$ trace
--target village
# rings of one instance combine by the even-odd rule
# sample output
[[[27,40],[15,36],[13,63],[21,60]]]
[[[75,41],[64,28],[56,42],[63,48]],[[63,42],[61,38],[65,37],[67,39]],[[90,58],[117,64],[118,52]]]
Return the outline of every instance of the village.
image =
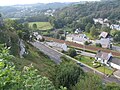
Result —
[[[105,52],[101,50],[99,50],[95,53],[91,51],[91,52],[85,50],[85,46],[87,46],[87,45],[101,48],[110,50],[120,52],[120,47],[118,46],[113,45],[114,41],[113,43],[113,39],[110,34],[110,33],[104,31],[99,34],[99,39],[93,40],[89,39],[89,37],[79,29],[76,29],[74,33],[70,33],[66,35],[66,37],[65,41],[68,42],[72,42],[78,44],[83,45],[83,48],[81,50],[77,48],[73,47],[71,47],[65,43],[62,43],[54,41],[50,40],[52,41],[46,40],[44,41],[43,44],[48,46],[58,51],[63,53],[68,51],[70,48],[74,48],[76,50],[77,54],[77,56],[76,56],[79,61],[81,54],[83,56],[92,58],[92,61],[90,62],[94,68],[103,67],[104,64],[108,69],[112,70],[112,71],[111,75],[112,74],[117,77],[120,78],[119,74],[120,72],[120,57],[118,57],[114,56],[111,52]],[[120,26],[118,25],[113,25],[115,24],[110,25],[107,23],[105,23],[109,20],[105,19],[104,20],[99,18],[100,19],[93,19],[95,24],[98,23],[103,24],[101,25],[105,25],[111,28],[112,29],[114,29],[119,31],[120,30]],[[44,36],[41,35],[40,36],[38,32],[33,32],[33,36],[35,36],[37,41],[38,39],[39,41],[43,40]]]

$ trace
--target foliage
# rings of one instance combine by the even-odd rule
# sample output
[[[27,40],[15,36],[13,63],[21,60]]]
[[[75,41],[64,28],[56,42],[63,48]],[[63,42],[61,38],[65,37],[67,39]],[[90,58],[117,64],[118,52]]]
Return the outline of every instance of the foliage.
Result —
[[[75,57],[77,54],[75,49],[72,48],[68,50],[68,55],[72,57]]]
[[[15,69],[15,65],[11,62],[9,60],[13,58],[11,57],[13,56],[9,55],[8,49],[5,48],[5,50],[1,45],[0,48],[0,73],[1,71],[0,76],[0,81],[1,79],[0,85],[0,89],[3,90],[19,90],[17,89],[26,90],[49,90],[47,89],[51,90],[55,90],[54,86],[52,85],[51,81],[49,81],[46,77],[42,77],[42,76],[37,74],[37,70],[34,69],[32,65],[31,65],[28,67],[23,67],[25,68],[21,71],[19,71]]]
[[[114,83],[108,83],[105,88],[105,90],[120,90],[120,86],[118,84]]]
[[[88,23],[85,28],[85,31],[89,33],[90,31],[90,27],[91,29],[92,25],[91,23]]]
[[[30,22],[29,25],[30,28],[32,29],[45,30],[50,30],[54,27],[48,22]],[[32,26],[35,25],[35,27]],[[37,27],[36,28],[36,26],[37,26]]]
[[[94,74],[90,73],[89,72],[86,76],[85,74],[85,77],[81,79],[80,80],[72,89],[73,90],[103,90],[102,79],[101,81],[100,77]]]
[[[61,86],[68,87],[66,88],[70,89],[70,87],[75,85],[78,81],[78,78],[83,75],[84,75],[84,73],[82,69],[74,63],[72,62],[63,62],[65,63],[61,63],[56,69],[55,78],[55,83],[54,81],[55,86],[59,87]]]
[[[95,27],[94,25],[90,28],[90,32],[91,36],[95,37],[98,36],[98,32]]]
[[[97,46],[95,47],[101,47],[103,46],[99,43],[94,44]]]
[[[86,42],[85,40],[84,45],[89,45],[90,44],[87,40]]]
[[[120,42],[120,31],[116,33],[113,39],[114,39],[115,42]]]
[[[34,29],[37,29],[37,24],[34,23],[33,26]]]

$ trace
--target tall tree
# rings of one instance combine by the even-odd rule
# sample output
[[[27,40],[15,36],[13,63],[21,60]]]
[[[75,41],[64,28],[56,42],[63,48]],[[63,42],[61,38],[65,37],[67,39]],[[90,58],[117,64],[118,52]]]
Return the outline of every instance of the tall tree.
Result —
[[[55,77],[56,75],[55,80],[55,82],[54,82],[57,87],[63,86],[68,88],[69,90],[70,88],[70,87],[74,85],[78,82],[78,78],[81,77],[79,76],[84,74],[84,73],[82,69],[78,66],[75,64],[77,63],[69,62],[64,63],[66,62],[62,63],[56,68],[56,72]]]

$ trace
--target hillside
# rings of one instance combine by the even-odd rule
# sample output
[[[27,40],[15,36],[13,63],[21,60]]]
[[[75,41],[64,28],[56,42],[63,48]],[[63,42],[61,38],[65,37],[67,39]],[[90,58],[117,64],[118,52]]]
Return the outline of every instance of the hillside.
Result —
[[[120,0],[113,0],[111,1],[92,2],[88,2],[84,4],[78,4],[68,7],[66,7],[60,10],[57,10],[55,14],[56,19],[61,26],[62,23],[62,27],[67,25],[70,26],[70,25],[75,23],[78,22],[89,23],[87,22],[93,23],[93,18],[107,18],[111,20],[120,20]]]
[[[20,58],[22,59],[16,57],[13,61],[15,64],[17,69],[22,70],[24,66],[29,66],[27,65],[33,64],[33,65],[38,71],[40,75],[45,76],[50,78],[52,73],[53,72],[56,65],[48,56],[41,52],[30,44],[28,43],[26,43],[26,45],[28,53],[27,55],[24,55],[24,58]]]
[[[70,5],[73,3],[50,3],[48,4],[39,3],[35,4],[21,5],[8,6],[4,6],[0,7],[0,13],[2,13],[5,18],[19,18],[23,17],[21,18],[25,17],[37,15],[41,14],[42,10],[51,9],[49,8],[53,9],[57,9],[65,7]]]

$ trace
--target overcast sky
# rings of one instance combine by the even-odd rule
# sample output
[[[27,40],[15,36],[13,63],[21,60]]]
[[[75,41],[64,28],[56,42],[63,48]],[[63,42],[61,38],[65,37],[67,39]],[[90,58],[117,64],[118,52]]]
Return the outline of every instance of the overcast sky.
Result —
[[[28,4],[41,3],[45,3],[58,2],[73,2],[86,1],[100,1],[98,0],[0,0],[0,6],[12,5],[21,4]]]

